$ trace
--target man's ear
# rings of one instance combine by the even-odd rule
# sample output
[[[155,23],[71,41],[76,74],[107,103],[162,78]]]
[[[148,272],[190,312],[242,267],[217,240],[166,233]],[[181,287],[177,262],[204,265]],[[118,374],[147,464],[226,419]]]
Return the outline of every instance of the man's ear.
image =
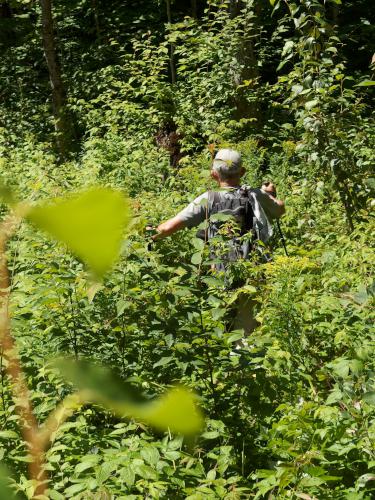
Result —
[[[246,169],[243,167],[241,167],[240,173],[240,177],[241,177],[246,173]]]
[[[215,181],[220,182],[220,178],[218,172],[216,170],[212,169],[211,172],[211,176]]]

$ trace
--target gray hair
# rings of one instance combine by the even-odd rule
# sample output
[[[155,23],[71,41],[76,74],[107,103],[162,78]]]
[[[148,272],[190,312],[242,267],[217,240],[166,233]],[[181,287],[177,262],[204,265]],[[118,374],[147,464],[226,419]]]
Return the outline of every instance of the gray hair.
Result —
[[[220,179],[225,180],[232,179],[240,175],[241,172],[242,162],[241,154],[235,150],[229,149],[221,149],[215,156],[213,163],[212,168],[219,175]]]

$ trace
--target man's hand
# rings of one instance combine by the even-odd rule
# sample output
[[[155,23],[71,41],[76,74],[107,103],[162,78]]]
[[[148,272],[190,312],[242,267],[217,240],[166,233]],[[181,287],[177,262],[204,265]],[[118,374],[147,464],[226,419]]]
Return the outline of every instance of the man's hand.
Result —
[[[261,189],[269,194],[274,197],[276,197],[276,186],[271,182],[264,182],[262,185]]]
[[[177,216],[176,216],[160,224],[156,229],[156,234],[151,238],[155,241],[164,238],[173,234],[177,231],[184,228],[185,226],[184,222]]]
[[[262,191],[268,195],[272,200],[275,206],[277,206],[277,211],[275,214],[274,218],[278,218],[282,216],[285,212],[285,205],[283,201],[277,198],[276,187],[272,182],[266,181],[268,182],[263,182],[261,189],[261,191]]]

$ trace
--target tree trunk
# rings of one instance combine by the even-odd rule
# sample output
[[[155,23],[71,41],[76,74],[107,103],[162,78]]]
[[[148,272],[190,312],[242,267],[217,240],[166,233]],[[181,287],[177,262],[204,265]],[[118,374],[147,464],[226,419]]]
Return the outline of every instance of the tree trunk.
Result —
[[[92,6],[94,18],[96,34],[98,41],[100,38],[100,33],[99,14],[97,0],[92,0]]]
[[[256,55],[254,47],[254,38],[256,34],[254,27],[254,21],[256,17],[255,8],[255,1],[246,3],[242,0],[231,0],[230,5],[230,17],[234,18],[241,15],[243,16],[243,35],[239,41],[236,57],[238,66],[240,70],[234,77],[234,82],[237,87],[243,85],[246,81],[250,83],[245,86],[238,89],[235,105],[236,105],[235,118],[239,119],[244,118],[253,118],[256,126],[259,123],[260,117],[259,105],[254,96],[253,100],[249,100],[250,92],[255,93],[254,87],[259,74]],[[247,6],[247,13],[243,12]]]
[[[175,47],[173,43],[171,43],[170,46],[170,54],[169,61],[171,78],[171,82],[172,84],[176,83],[176,70],[175,66],[174,55]],[[171,7],[171,0],[166,0],[167,16],[169,26],[172,22]]]
[[[0,2],[0,20],[1,24],[0,29],[0,42],[5,44],[6,48],[10,46],[14,43],[15,37],[13,16],[13,12],[9,2]]]
[[[338,24],[339,10],[339,5],[334,3],[334,4],[331,5],[332,13],[332,21],[334,25],[336,25]]]
[[[62,78],[60,66],[56,50],[53,22],[51,0],[40,0],[42,21],[42,34],[44,53],[46,59],[49,75],[52,92],[52,106],[55,123],[56,139],[59,155],[61,159],[65,159],[69,150],[72,138],[73,125],[67,114],[65,107],[66,103],[66,93]]]
[[[0,19],[11,19],[12,17],[12,10],[8,2],[0,2]]]
[[[198,15],[197,10],[197,0],[191,0],[191,9],[192,17],[195,19],[197,19]]]

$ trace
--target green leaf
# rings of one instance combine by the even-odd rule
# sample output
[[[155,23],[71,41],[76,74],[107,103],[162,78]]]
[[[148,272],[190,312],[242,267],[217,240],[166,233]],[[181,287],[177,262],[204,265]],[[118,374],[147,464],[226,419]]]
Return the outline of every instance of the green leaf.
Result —
[[[369,297],[366,286],[362,285],[359,288],[357,293],[353,294],[353,301],[360,305],[364,305],[367,301]]]
[[[352,374],[358,375],[363,369],[363,362],[357,359],[352,359],[350,362],[350,370]]]
[[[234,333],[227,338],[226,341],[229,344],[235,342],[238,340],[242,339],[244,336],[243,331],[239,331]]]
[[[201,250],[204,248],[205,244],[204,240],[203,240],[199,238],[193,238],[191,241],[193,245],[196,249],[200,251]]]
[[[199,410],[196,405],[196,396],[188,390],[182,387],[175,387],[166,392],[165,394],[143,407],[133,408],[133,415],[145,421],[160,430],[170,429],[173,433],[180,433],[186,435],[193,435],[201,430],[203,423],[203,418]]]
[[[112,472],[115,468],[117,466],[112,463],[104,463],[98,468],[96,476],[97,481],[99,485],[102,485],[110,476]]]
[[[110,370],[104,367],[91,364],[85,361],[75,362],[64,358],[56,363],[63,376],[74,384],[85,393],[87,400],[102,404],[121,417],[126,416],[141,420],[157,429],[164,431],[168,430],[186,435],[193,435],[200,431],[203,424],[203,417],[196,404],[196,396],[183,387],[175,387],[169,390],[161,396],[151,401],[142,396],[133,386],[119,378]]]
[[[215,480],[216,476],[216,470],[214,469],[210,469],[212,470],[208,471],[206,478],[207,480],[211,481]]]
[[[293,85],[291,91],[292,89],[292,91],[295,96],[300,94],[304,89],[302,85],[298,84],[297,85]]]
[[[94,468],[98,463],[100,459],[101,458],[97,455],[91,454],[92,455],[87,455],[83,457],[81,462],[76,465],[75,469],[75,473],[78,474],[90,468]]]
[[[46,493],[51,500],[65,500],[65,497],[56,491],[54,490],[47,490]]]
[[[198,252],[193,254],[191,260],[192,264],[197,265],[199,265],[202,261],[202,253],[200,252]]]
[[[332,369],[334,374],[340,377],[345,378],[348,376],[350,367],[350,360],[343,358],[337,358],[337,359],[327,365],[328,367]]]
[[[1,201],[10,205],[12,205],[16,203],[16,202],[15,198],[9,186],[0,179],[0,201]]]
[[[319,104],[318,100],[314,99],[313,100],[306,102],[305,106],[306,110],[310,110],[317,106]]]
[[[294,46],[294,41],[290,40],[288,40],[284,45],[282,52],[282,56],[284,56],[288,53],[290,53]]]
[[[81,259],[89,266],[98,277],[102,277],[111,267],[119,254],[123,233],[130,220],[130,213],[129,202],[120,192],[105,188],[97,187],[80,194],[46,203],[31,209],[26,217],[39,228],[47,232],[53,237],[65,244]]]
[[[9,482],[10,476],[8,471],[5,467],[1,466],[0,469],[0,499],[3,500],[8,500],[17,499],[21,498],[11,489]]]
[[[65,497],[68,498],[69,498],[85,489],[86,489],[86,487],[85,483],[77,483],[79,484],[74,484],[64,490]]]
[[[216,308],[212,309],[212,317],[214,321],[216,321],[223,317],[227,311],[225,308]]]
[[[181,456],[181,454],[177,451],[166,451],[164,454],[164,458],[168,460],[178,460]]]
[[[137,475],[138,475],[143,479],[147,480],[156,481],[158,477],[156,471],[151,467],[147,465],[143,464],[140,464],[135,467],[135,471]]]
[[[168,365],[173,359],[173,357],[171,356],[167,357],[163,357],[158,361],[155,364],[154,362],[153,368],[157,368],[156,367]]]
[[[158,462],[160,458],[160,455],[158,451],[155,447],[150,447],[142,449],[140,453],[142,458],[148,463],[155,466]]]
[[[343,396],[343,393],[337,388],[331,392],[326,401],[326,404],[329,405],[333,403],[335,403],[342,400]]]
[[[233,219],[233,216],[230,214],[225,213],[221,212],[219,212],[210,216],[210,221],[213,222],[222,221],[224,222]]]
[[[4,431],[0,431],[0,439],[15,439],[19,438],[19,435],[15,432],[10,430],[6,430]]]
[[[357,87],[364,87],[371,86],[375,85],[375,81],[373,80],[365,80],[361,82],[360,83],[355,85]]]
[[[97,292],[101,290],[103,287],[103,285],[101,283],[95,282],[91,284],[87,290],[87,295],[89,303],[92,303]]]
[[[130,487],[134,484],[135,480],[135,474],[133,468],[129,466],[127,466],[120,471],[120,476],[127,486]]]
[[[127,302],[122,299],[120,299],[116,304],[117,316],[121,316],[124,312],[127,306]]]
[[[208,431],[204,433],[203,432],[202,437],[205,439],[209,439],[207,440],[219,438],[220,434],[218,431]]]
[[[371,391],[364,394],[362,399],[368,404],[371,405],[375,405],[375,391]]]
[[[248,295],[252,295],[257,293],[257,288],[251,285],[244,285],[246,286],[241,287],[240,292],[245,294]]]

